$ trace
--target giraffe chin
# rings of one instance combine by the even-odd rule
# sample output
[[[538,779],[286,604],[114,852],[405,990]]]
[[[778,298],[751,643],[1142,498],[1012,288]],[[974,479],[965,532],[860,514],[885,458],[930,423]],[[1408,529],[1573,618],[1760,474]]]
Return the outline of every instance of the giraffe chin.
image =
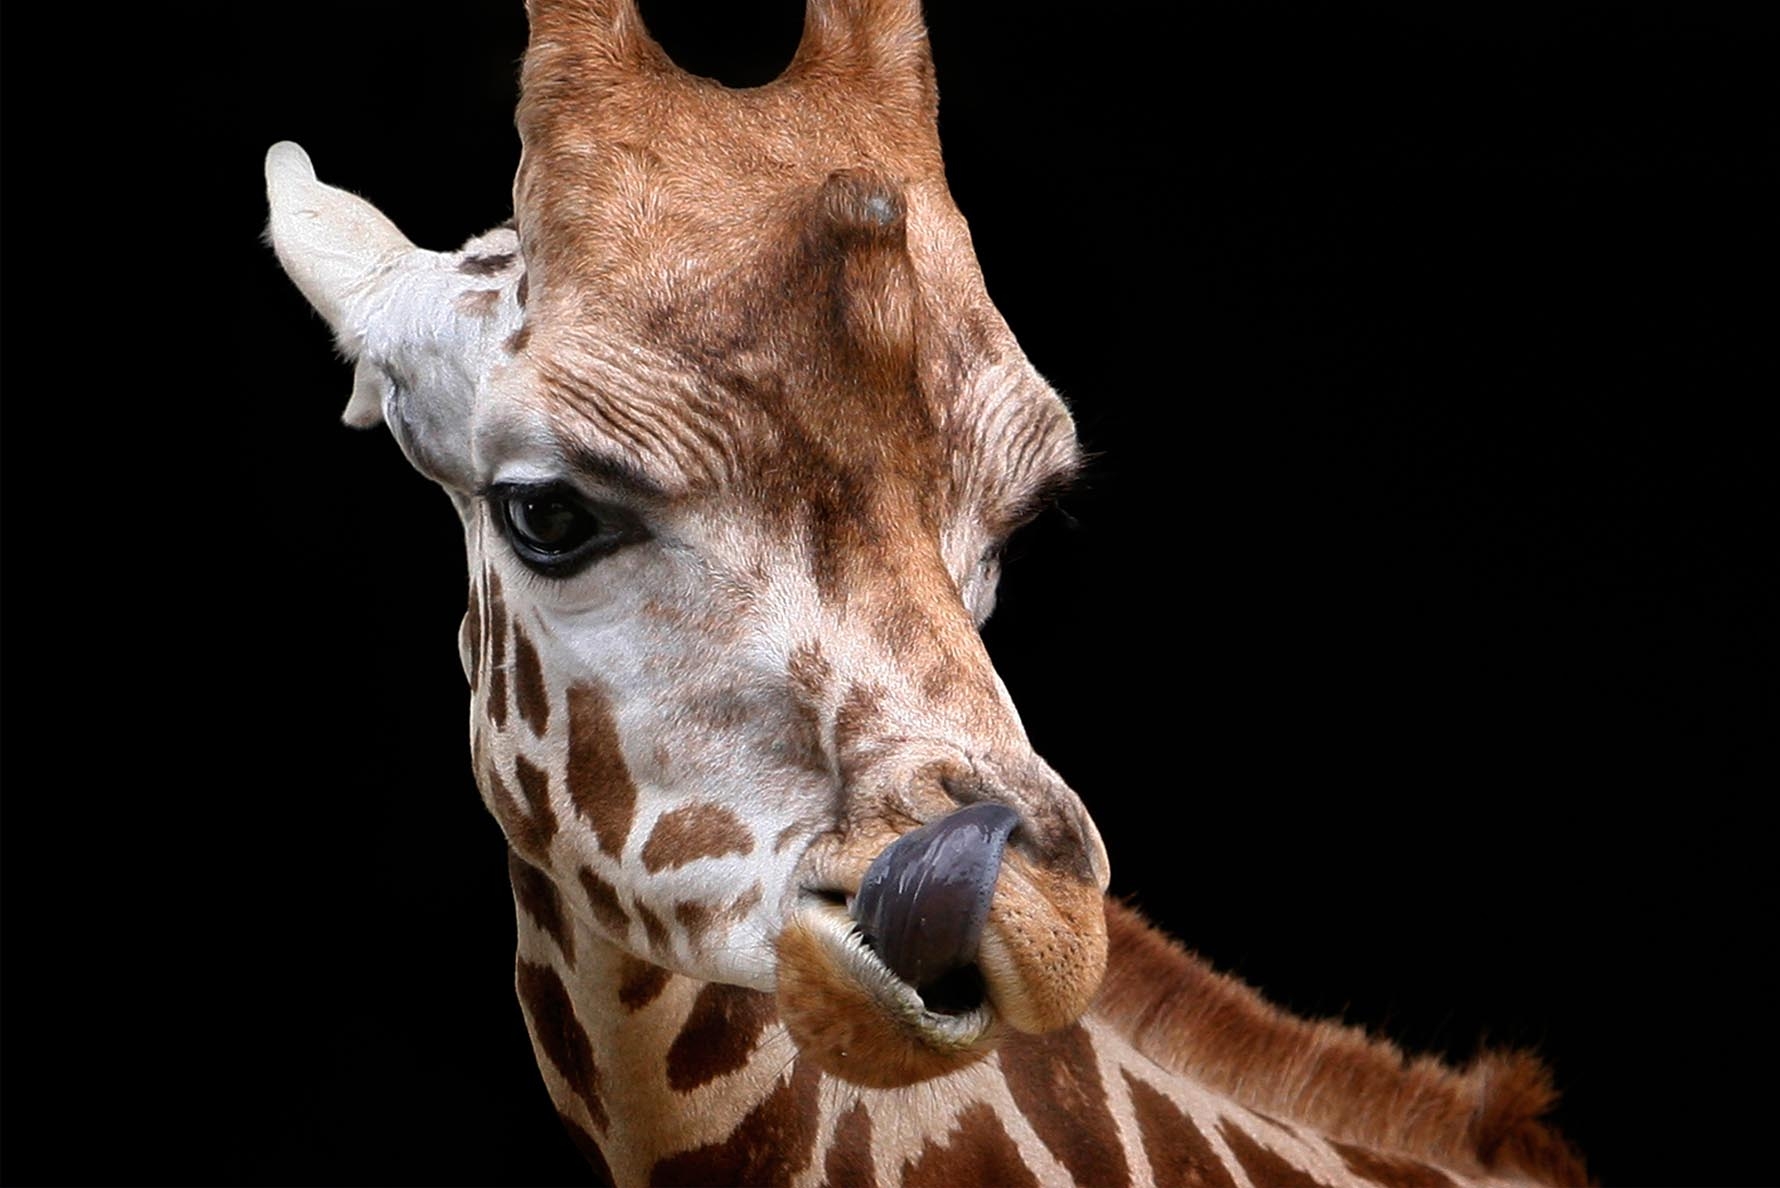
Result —
[[[801,1054],[830,1074],[870,1088],[898,1087],[952,1073],[986,1057],[1010,1030],[1039,1034],[1072,1024],[1089,1007],[1104,974],[1107,950],[1104,898],[1096,887],[1016,861],[1004,865],[976,959],[982,990],[980,998],[958,1011],[935,1010],[871,948],[845,906],[834,895],[808,894],[797,906],[777,939],[778,1010]]]
[[[914,987],[893,973],[871,949],[844,908],[824,901],[802,904],[778,936],[778,1009],[802,1056],[836,1077],[870,1088],[895,1088],[946,1075],[985,1058],[996,1046],[1005,1027],[988,1000],[958,1014],[931,1010]]]

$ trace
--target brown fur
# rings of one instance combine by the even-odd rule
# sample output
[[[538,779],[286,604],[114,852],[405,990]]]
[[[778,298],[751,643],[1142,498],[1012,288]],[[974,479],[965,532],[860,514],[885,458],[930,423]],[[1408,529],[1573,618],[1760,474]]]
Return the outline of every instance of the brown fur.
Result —
[[[622,751],[609,702],[603,691],[594,685],[578,684],[569,689],[569,756],[567,773],[568,793],[579,814],[591,824],[601,851],[616,858],[621,853],[634,819],[637,792]]]
[[[658,954],[671,955],[672,951],[671,935],[665,923],[645,905],[639,902],[635,906],[637,916],[642,924],[650,949]]]
[[[540,1052],[557,1070],[571,1091],[580,1098],[595,1126],[603,1131],[607,1124],[607,1115],[601,1096],[600,1078],[588,1034],[576,1015],[568,991],[557,972],[548,966],[534,964],[520,958],[516,968],[516,990],[530,1023],[533,1037]]]
[[[763,890],[758,881],[740,896],[726,904],[719,906],[697,901],[683,901],[675,905],[675,919],[685,931],[689,942],[696,945],[702,943],[714,925],[728,929],[745,918],[763,900]]]
[[[547,797],[547,777],[528,764],[517,770],[529,810],[522,807],[491,764],[481,764],[482,784],[486,788],[491,809],[513,847],[528,860],[541,867],[548,866],[548,846],[557,829],[557,823]]]
[[[1222,1119],[1218,1126],[1218,1131],[1252,1184],[1260,1188],[1330,1188],[1327,1184],[1287,1160],[1274,1150],[1260,1143],[1227,1119]]]
[[[1158,1188],[1237,1188],[1234,1180],[1209,1141],[1188,1116],[1163,1093],[1123,1070],[1146,1158],[1150,1165],[1152,1179]]]
[[[902,1188],[959,1188],[964,1185],[1028,1186],[1038,1188],[1038,1181],[991,1107],[977,1102],[960,1111],[956,1125],[943,1141],[928,1140],[917,1158],[903,1166]]]
[[[1090,1037],[1079,1024],[1040,1039],[1019,1035],[1010,1036],[999,1052],[999,1060],[1013,1100],[1042,1142],[1080,1184],[1090,1183],[1111,1188],[1132,1183]]]
[[[876,1188],[877,1182],[872,1154],[872,1120],[864,1100],[859,1100],[836,1124],[832,1140],[825,1155],[823,1188]]]
[[[621,971],[618,982],[617,996],[626,1011],[633,1013],[641,1010],[654,1001],[666,987],[673,975],[664,968],[620,952],[618,956]]]
[[[696,802],[673,809],[659,816],[643,847],[641,855],[644,867],[651,874],[683,866],[700,859],[752,853],[754,847],[751,831],[730,809],[714,803]]]
[[[1106,911],[1111,947],[1107,975],[1094,1007],[1151,1059],[1247,1106],[1302,1123],[1334,1139],[1441,1163],[1461,1171],[1520,1173],[1550,1184],[1586,1184],[1585,1168],[1571,1146],[1540,1117],[1556,1102],[1549,1074],[1535,1058],[1524,1053],[1486,1054],[1461,1071],[1428,1057],[1409,1059],[1396,1047],[1349,1026],[1298,1019],[1270,1005],[1246,985],[1218,973],[1147,924],[1134,910],[1109,898]]]
[[[673,916],[693,945],[701,943],[712,924],[717,909],[711,905],[700,901],[683,901],[675,904]]]
[[[528,725],[535,737],[543,737],[548,725],[549,711],[549,699],[538,654],[526,633],[515,622],[514,629],[514,685],[519,713]]]
[[[1459,1188],[1454,1180],[1438,1169],[1423,1163],[1332,1141],[1331,1146],[1342,1159],[1348,1170],[1385,1188]]]
[[[538,851],[543,852],[558,829],[558,823],[550,803],[550,778],[548,773],[522,756],[516,756],[514,763],[515,774],[529,810],[529,816],[525,829],[529,840]]]
[[[486,668],[488,674],[487,713],[497,730],[504,729],[508,713],[508,679],[506,649],[508,623],[498,575],[491,568],[487,573],[489,595]]]
[[[789,1075],[722,1141],[660,1160],[650,1172],[651,1185],[789,1184],[809,1164],[814,1154],[820,1072],[812,1065],[798,1060]]]
[[[543,931],[554,939],[571,971],[575,965],[574,934],[565,915],[557,885],[543,872],[521,858],[516,850],[508,848],[508,865],[510,880],[517,905]]]
[[[699,991],[688,1016],[666,1054],[667,1082],[677,1092],[686,1093],[746,1066],[762,1033],[777,1017],[770,994],[721,983],[706,983]]]
[[[629,918],[615,888],[588,867],[582,866],[578,873],[587,901],[595,916],[605,927],[613,938],[621,942],[628,936]]]

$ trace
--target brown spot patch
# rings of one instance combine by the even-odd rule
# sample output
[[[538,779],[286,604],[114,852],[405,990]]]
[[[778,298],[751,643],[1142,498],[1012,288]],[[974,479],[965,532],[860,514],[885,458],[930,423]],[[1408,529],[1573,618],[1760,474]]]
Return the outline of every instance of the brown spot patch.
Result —
[[[540,822],[546,829],[545,840],[554,835],[558,825],[549,800],[550,783],[548,773],[530,762],[523,756],[515,756],[515,773],[534,820]]]
[[[616,889],[587,866],[581,866],[578,876],[589,904],[595,915],[614,938],[621,941],[628,936],[629,919]]]
[[[602,690],[592,685],[579,684],[571,687],[568,694],[569,732],[568,793],[578,812],[591,825],[601,851],[614,857],[620,855],[634,821],[637,792],[622,751],[608,698]]]
[[[1330,1188],[1303,1169],[1293,1165],[1272,1149],[1260,1143],[1226,1118],[1219,1121],[1218,1131],[1255,1188]]]
[[[607,1117],[600,1093],[599,1074],[594,1062],[591,1041],[574,1012],[572,1002],[560,977],[554,969],[520,959],[517,963],[516,989],[531,1025],[534,1041],[539,1051],[559,1073],[570,1090],[582,1100],[594,1125],[603,1130],[607,1125]]]
[[[825,1156],[823,1188],[874,1188],[877,1182],[871,1149],[873,1124],[865,1103],[862,1099],[841,1117],[835,1128],[833,1140]]]
[[[809,703],[794,700],[788,707],[782,726],[765,746],[765,755],[776,764],[789,763],[804,771],[820,776],[831,775],[819,710]]]
[[[620,952],[618,999],[627,1011],[634,1013],[643,1009],[656,999],[665,988],[673,976],[667,969]]]
[[[708,930],[717,910],[706,903],[695,901],[683,901],[676,904],[674,910],[675,919],[688,936],[689,941],[695,944],[700,941]]]
[[[741,920],[760,904],[764,897],[762,886],[757,882],[723,910],[722,918],[732,924]]]
[[[777,1017],[770,995],[742,987],[710,982],[700,991],[683,1026],[666,1055],[668,1083],[676,1092],[688,1092],[745,1066],[763,1032]]]
[[[507,690],[507,675],[505,669],[497,666],[492,668],[489,689],[489,696],[487,704],[489,717],[498,729],[504,729],[508,711],[506,694]]]
[[[675,905],[675,919],[685,931],[690,942],[697,945],[712,927],[719,924],[726,929],[731,928],[757,906],[764,896],[760,883],[755,883],[741,896],[727,905],[719,907],[696,901],[683,901]]]
[[[636,916],[643,926],[646,937],[652,950],[662,953],[672,953],[671,936],[665,923],[645,905],[639,902],[634,905]]]
[[[802,769],[820,775],[828,775],[830,770],[822,711],[834,673],[817,642],[808,642],[794,647],[787,665],[787,677],[791,692],[788,721],[781,737],[773,740],[774,754],[788,759]]]
[[[522,272],[517,283],[515,294],[518,306],[522,309],[526,307],[529,295],[529,273]]]
[[[547,875],[520,857],[511,847],[508,852],[508,869],[516,903],[537,926],[553,939],[571,970],[575,964],[574,933],[568,928],[558,888]]]
[[[546,866],[548,847],[557,830],[557,821],[549,803],[547,776],[520,757],[516,761],[516,770],[529,810],[522,807],[502,780],[492,763],[483,764],[483,775],[487,782],[494,813],[513,848],[536,865]]]
[[[570,1139],[592,1170],[594,1185],[604,1188],[615,1184],[615,1180],[595,1139],[574,1120],[559,1110],[558,1116]]]
[[[516,257],[513,253],[489,254],[468,256],[459,264],[459,271],[467,275],[490,276],[500,273],[513,263]]]
[[[834,728],[834,747],[843,784],[852,784],[884,755],[886,748],[872,745],[876,729],[880,722],[884,690],[878,685],[854,684],[848,690],[837,713]]]
[[[1329,1146],[1339,1154],[1350,1172],[1359,1177],[1370,1180],[1384,1188],[1457,1188],[1456,1182],[1444,1172],[1426,1164],[1331,1140]]]
[[[513,334],[509,336],[504,345],[506,351],[510,354],[517,354],[522,352],[528,344],[531,336],[531,329],[529,325],[521,325]]]
[[[514,627],[514,686],[520,715],[526,721],[535,737],[542,737],[548,725],[549,701],[538,654],[525,632],[515,622]]]
[[[652,875],[666,869],[675,869],[697,860],[733,854],[745,855],[754,851],[753,839],[746,826],[733,812],[722,806],[709,803],[694,803],[671,810],[658,818],[642,851],[643,865]]]
[[[501,584],[498,574],[489,569],[488,573],[489,619],[489,668],[490,674],[487,712],[497,728],[504,728],[508,710],[507,701],[506,644],[507,621]]]
[[[796,822],[783,828],[775,838],[773,849],[775,853],[780,853],[790,843],[808,830],[808,826],[801,822]]]
[[[1157,1188],[1236,1188],[1235,1181],[1210,1143],[1188,1115],[1163,1093],[1123,1070],[1152,1178]]]
[[[917,1158],[903,1165],[902,1188],[957,1188],[961,1185],[1038,1186],[1038,1181],[990,1106],[979,1101],[962,1110],[945,1141],[928,1140]]]
[[[788,1184],[810,1164],[815,1143],[818,1094],[820,1074],[813,1066],[798,1060],[789,1075],[722,1141],[660,1160],[651,1171],[650,1181],[652,1185]]]
[[[1088,1032],[1078,1024],[1043,1037],[1015,1035],[1002,1046],[1000,1060],[1012,1098],[1043,1143],[1080,1184],[1129,1185],[1130,1175]]]

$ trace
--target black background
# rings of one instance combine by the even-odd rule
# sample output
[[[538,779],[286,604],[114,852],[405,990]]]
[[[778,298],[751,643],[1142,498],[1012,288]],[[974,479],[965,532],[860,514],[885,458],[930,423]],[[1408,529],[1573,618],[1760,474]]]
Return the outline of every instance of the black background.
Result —
[[[1082,487],[1016,549],[987,639],[1038,748],[1082,794],[1109,844],[1115,886],[1192,947],[1297,1010],[1365,1023],[1413,1049],[1466,1057],[1481,1043],[1539,1048],[1566,1096],[1558,1118],[1608,1184],[1773,1182],[1758,1141],[1770,1132],[1775,888],[1766,814],[1775,778],[1771,355],[1770,134],[1758,118],[1773,48],[1746,19],[1686,5],[1079,5],[938,0],[929,6],[949,174],[994,296],[1034,363],[1069,399],[1095,463]],[[303,142],[324,179],[370,197],[420,245],[446,249],[508,216],[521,5],[338,3],[241,8],[202,30],[107,27],[110,52],[77,82],[106,96],[105,128],[67,117],[50,87],[21,101],[20,64],[90,30],[8,40],[4,1173],[10,1182],[573,1182],[580,1172],[537,1077],[511,988],[512,916],[499,834],[472,791],[454,630],[463,605],[462,547],[448,501],[408,469],[388,436],[339,426],[351,374],[262,243],[261,155],[275,139]],[[681,63],[739,84],[768,78],[796,43],[799,3],[668,5],[644,8]],[[20,132],[50,151],[21,168]]]

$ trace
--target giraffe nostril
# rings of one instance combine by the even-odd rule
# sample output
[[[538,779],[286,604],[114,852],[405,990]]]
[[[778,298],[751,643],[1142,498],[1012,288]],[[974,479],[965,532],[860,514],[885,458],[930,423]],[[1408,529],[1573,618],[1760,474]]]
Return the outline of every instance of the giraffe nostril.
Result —
[[[917,990],[950,992],[960,975],[976,958],[1007,841],[1021,818],[1005,805],[982,803],[963,808],[907,834],[888,846],[870,865],[852,907],[852,915],[867,940],[889,968]]]

